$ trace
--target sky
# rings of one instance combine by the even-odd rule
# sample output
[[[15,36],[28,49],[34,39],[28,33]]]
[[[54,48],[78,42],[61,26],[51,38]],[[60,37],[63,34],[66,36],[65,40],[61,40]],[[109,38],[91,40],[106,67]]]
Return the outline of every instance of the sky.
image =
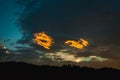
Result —
[[[22,37],[22,35],[19,31],[16,24],[15,23],[16,18],[17,19],[15,15],[15,13],[19,12],[19,8],[16,8],[15,1],[17,0],[12,0],[8,3],[9,2],[5,2],[9,0],[1,0],[0,3],[1,7],[0,5],[0,13],[1,11],[0,18],[1,16],[0,21],[0,28],[1,26],[0,31],[0,38],[2,38],[1,41],[1,43],[3,43],[8,47],[11,49],[13,49],[15,48],[9,45],[11,43],[15,43],[16,41]],[[7,44],[2,41],[7,40],[9,39],[10,40],[9,44],[7,42]]]
[[[54,65],[73,64],[81,66],[103,67],[107,67],[120,68],[120,45],[120,36],[120,29],[120,25],[119,21],[120,17],[119,12],[120,14],[120,4],[119,6],[120,1],[118,0],[91,0],[93,1],[87,0],[34,0],[11,0],[11,2],[7,3],[7,0],[1,0],[0,3],[0,13],[1,11],[0,18],[0,38],[1,38],[0,42],[4,44],[7,48],[11,50],[15,56],[13,56],[15,61],[22,61],[38,65],[43,65],[45,64],[50,65]],[[50,50],[47,50],[41,46],[35,44],[33,40],[35,32],[36,33],[42,33],[40,32],[45,32],[45,33],[53,38],[54,42],[54,44],[52,45]],[[89,45],[87,46],[83,49],[77,49],[64,44],[65,40],[80,40],[78,39],[82,38],[88,41]],[[3,40],[8,40],[8,41],[3,43]],[[3,58],[3,62],[5,59],[7,58]]]

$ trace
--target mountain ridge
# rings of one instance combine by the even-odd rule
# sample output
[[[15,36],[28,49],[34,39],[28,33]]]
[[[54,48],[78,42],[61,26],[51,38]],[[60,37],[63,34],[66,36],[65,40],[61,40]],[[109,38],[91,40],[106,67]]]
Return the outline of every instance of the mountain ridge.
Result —
[[[96,69],[85,67],[74,66],[64,65],[62,67],[52,66],[38,66],[22,62],[3,62],[5,63],[0,63],[0,75],[2,72],[2,75],[7,75],[7,73],[10,77],[10,75],[14,75],[20,78],[20,77],[24,77],[31,78],[31,77],[35,79],[37,78],[38,79],[44,79],[48,78],[63,79],[67,78],[68,80],[68,78],[71,79],[71,78],[76,79],[89,79],[93,78],[91,79],[102,80],[100,79],[104,80],[102,79],[106,80],[104,79],[109,80],[119,80],[120,76],[120,70],[110,68],[106,68]]]

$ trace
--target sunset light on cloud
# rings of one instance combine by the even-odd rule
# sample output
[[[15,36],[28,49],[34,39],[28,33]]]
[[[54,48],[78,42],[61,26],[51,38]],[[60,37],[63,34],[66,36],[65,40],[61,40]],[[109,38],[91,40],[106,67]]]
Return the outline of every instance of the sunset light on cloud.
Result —
[[[120,0],[113,0],[109,1],[101,0],[95,0],[91,1],[87,0],[11,0],[7,3],[6,0],[0,0],[0,13],[1,11],[0,18],[0,46],[1,44],[0,62],[14,61],[17,62],[27,62],[33,64],[39,65],[42,64],[53,65],[57,64],[57,67],[60,63],[61,65],[68,64],[73,64],[73,63],[79,66],[84,66],[93,67],[109,67],[116,68],[120,69],[120,22],[120,18],[119,14],[120,10],[119,11],[120,5]],[[6,49],[3,48],[6,47]]]

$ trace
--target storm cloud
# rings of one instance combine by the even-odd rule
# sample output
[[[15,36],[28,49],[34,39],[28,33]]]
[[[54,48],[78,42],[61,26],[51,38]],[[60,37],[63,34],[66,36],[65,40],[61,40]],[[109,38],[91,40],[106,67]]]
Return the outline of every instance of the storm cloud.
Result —
[[[119,40],[115,38],[119,36],[118,32],[120,31],[119,26],[120,24],[118,23],[119,19],[118,10],[116,10],[117,6],[113,6],[118,2],[114,3],[110,2],[102,4],[102,0],[101,3],[97,2],[91,2],[88,0],[81,1],[77,0],[71,1],[73,0],[57,0],[59,1],[51,0],[53,1],[46,0],[42,2],[41,0],[35,0],[37,1],[32,1],[25,5],[25,9],[23,13],[19,18],[19,22],[18,20],[20,26],[18,27],[20,28],[22,33],[23,33],[23,38],[26,39],[31,38],[32,34],[34,33],[43,31],[54,37],[55,39],[59,38],[63,38],[65,37],[68,39],[77,39],[81,37],[82,37],[95,41],[100,41],[106,39],[104,40],[111,41],[108,39],[115,40]],[[43,4],[42,5],[36,6],[39,3]],[[112,10],[115,9],[115,10],[113,13]]]
[[[120,51],[120,41],[120,32],[120,21],[120,14],[119,16],[120,11],[120,9],[119,11],[120,5],[117,3],[120,3],[120,1],[116,0],[110,0],[112,1],[106,0],[92,0],[94,1],[86,0],[38,0],[30,0],[26,1],[22,0],[18,0],[18,4],[20,4],[20,6],[24,6],[24,11],[20,15],[17,22],[18,22],[19,28],[20,31],[23,35],[22,39],[18,41],[18,43],[23,44],[27,44],[41,51],[45,51],[46,53],[57,52],[64,49],[69,49],[69,52],[79,56],[81,55],[86,56],[95,55],[105,57],[112,59],[116,59],[115,58],[119,59],[120,55],[119,53]],[[53,38],[55,42],[50,51],[46,51],[46,50],[37,45],[32,42],[34,32],[35,33],[37,32],[44,32],[53,37]],[[78,50],[64,45],[64,41],[67,40],[71,39],[78,40],[79,38],[83,38],[87,40],[89,42],[89,46],[83,50]]]

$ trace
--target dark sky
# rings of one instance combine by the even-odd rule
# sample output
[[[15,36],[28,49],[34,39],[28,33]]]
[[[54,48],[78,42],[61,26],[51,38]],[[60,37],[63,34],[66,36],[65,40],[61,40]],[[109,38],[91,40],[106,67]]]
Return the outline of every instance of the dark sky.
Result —
[[[31,37],[31,34],[37,32],[44,31],[55,38],[65,37],[77,39],[80,37],[84,37],[88,39],[90,39],[94,41],[100,40],[100,41],[105,39],[105,41],[112,41],[109,43],[113,43],[115,40],[115,43],[117,43],[116,40],[118,40],[119,34],[119,29],[120,31],[119,24],[119,8],[117,7],[120,7],[118,3],[120,2],[118,1],[108,1],[100,0],[102,1],[96,0],[91,1],[87,0],[81,0],[83,1],[78,0],[72,1],[74,0],[62,0],[58,1],[52,0],[53,1],[46,0],[42,2],[37,0],[30,3],[25,6],[25,9],[19,20],[20,27],[21,28],[23,32],[25,32],[24,36],[29,36],[28,34],[29,32]],[[41,3],[44,5],[39,5]]]
[[[41,56],[46,56],[46,54],[54,53],[55,54],[60,53],[64,54],[64,51],[62,52],[61,50],[67,50],[67,53],[74,53],[72,54],[78,57],[83,56],[99,56],[108,59],[108,63],[112,64],[108,66],[112,66],[113,63],[116,62],[116,66],[115,64],[114,67],[120,67],[119,65],[120,61],[120,41],[120,14],[119,16],[120,10],[120,1],[118,0],[13,0],[9,3],[5,2],[5,0],[4,1],[0,1],[1,6],[0,9],[1,12],[0,17],[2,17],[0,20],[0,27],[1,25],[0,33],[0,37],[2,37],[6,39],[9,38],[12,40],[8,43],[10,43],[14,42],[16,44],[13,46],[11,46],[7,43],[3,43],[11,49],[15,48],[15,45],[17,50],[17,51],[21,53],[23,55],[28,52],[28,48],[22,47],[27,45],[32,47],[33,49],[30,55],[36,54],[32,59],[36,59],[36,56],[39,53],[43,55]],[[55,42],[54,44],[49,51],[37,45],[32,42],[33,36],[34,33],[38,32],[42,32],[43,31],[52,36]],[[71,39],[78,40],[79,38],[83,38],[87,40],[89,42],[89,46],[86,47],[85,50],[79,50],[72,48],[69,47],[63,44],[65,40]],[[16,24],[12,23],[16,21]],[[88,65],[92,63],[86,63]],[[26,59],[27,57],[22,56]],[[38,61],[40,59],[38,58],[37,58]],[[22,49],[19,45],[21,45]],[[26,52],[22,52],[26,50]],[[107,65],[103,65],[104,67]],[[37,50],[38,52],[38,53],[36,53]],[[65,55],[68,56],[70,55]],[[47,61],[49,60],[48,58]],[[97,63],[100,64],[102,63]]]

